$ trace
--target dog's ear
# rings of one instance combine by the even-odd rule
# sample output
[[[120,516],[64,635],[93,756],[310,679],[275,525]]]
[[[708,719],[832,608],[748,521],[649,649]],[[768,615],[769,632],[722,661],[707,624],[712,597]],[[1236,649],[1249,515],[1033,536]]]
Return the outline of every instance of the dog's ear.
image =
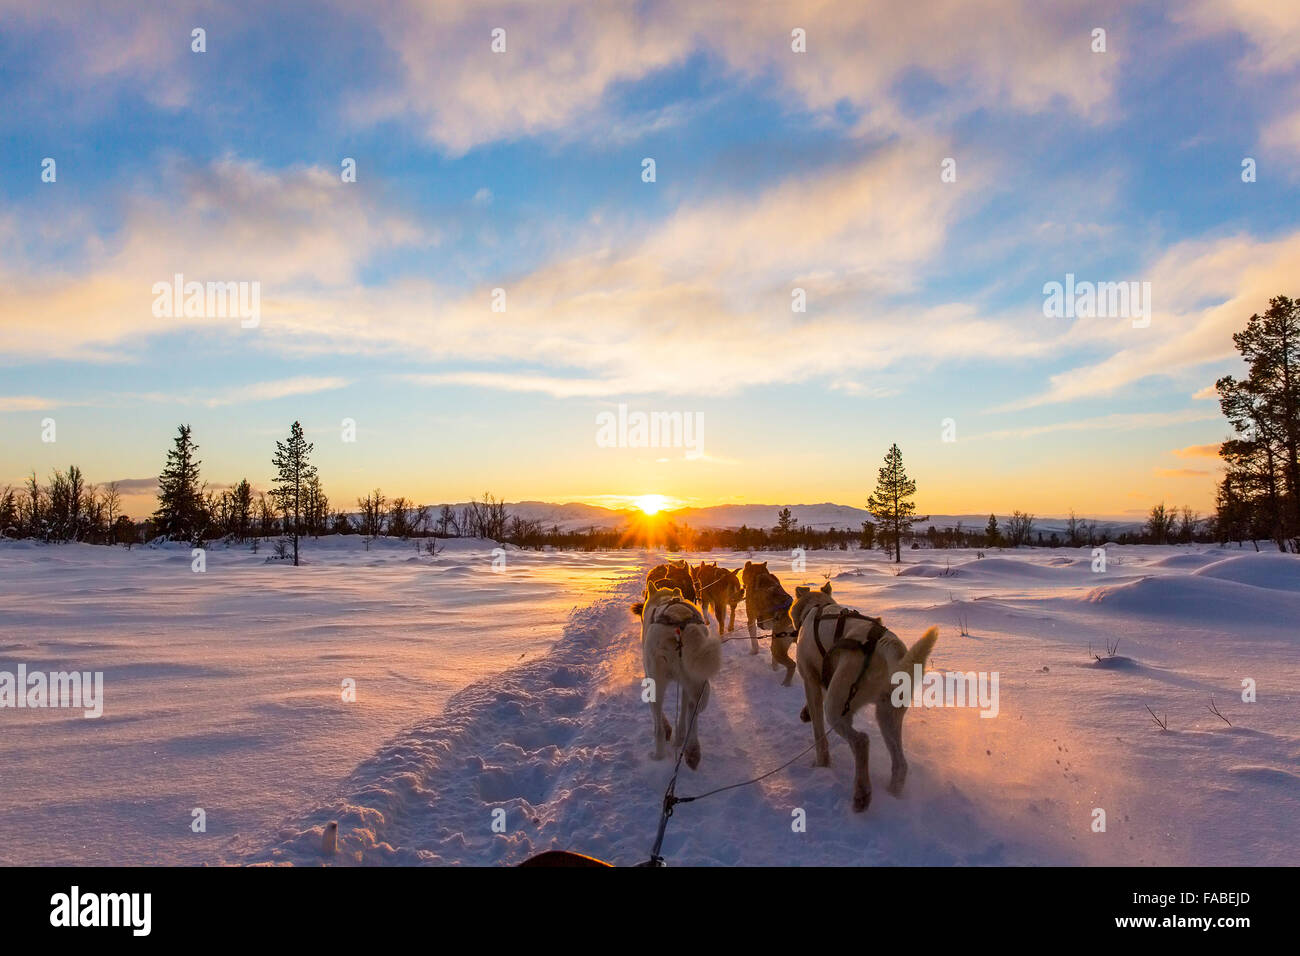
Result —
[[[798,598],[802,598],[806,596],[810,593],[810,588],[805,586],[796,586],[796,595]]]
[[[769,563],[765,561],[760,565],[756,565],[759,567],[763,569],[763,570],[767,570],[768,564]]]
[[[751,562],[747,560],[744,566],[744,570],[749,570],[751,566]]]
[[[829,580],[820,588],[821,592],[830,595],[831,593],[831,584]]]

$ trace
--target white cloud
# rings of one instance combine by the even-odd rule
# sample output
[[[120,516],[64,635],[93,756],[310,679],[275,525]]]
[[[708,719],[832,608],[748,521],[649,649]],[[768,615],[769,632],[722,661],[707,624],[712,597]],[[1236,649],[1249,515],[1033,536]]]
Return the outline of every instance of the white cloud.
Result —
[[[483,2],[406,0],[379,9],[376,24],[400,63],[400,81],[387,89],[359,93],[349,107],[355,122],[372,123],[400,117],[417,123],[428,139],[456,155],[488,142],[564,132],[578,123],[602,140],[601,129],[625,127],[610,101],[618,88],[705,53],[724,71],[770,87],[804,108],[832,118],[844,102],[860,113],[859,131],[916,129],[899,86],[922,75],[946,89],[933,118],[946,126],[954,115],[985,107],[1037,112],[1062,105],[1090,119],[1103,119],[1125,51],[1116,44],[1105,54],[1092,54],[1090,30],[1101,21],[1118,26],[1124,5],[1068,0],[1047,5],[1028,0],[974,0],[938,5],[901,0],[879,0],[870,4],[805,2],[767,4],[730,0],[704,4],[691,0],[612,0],[596,5],[578,0]],[[807,53],[791,52],[791,29],[797,25],[807,31]],[[491,30],[507,29],[507,52],[490,52]],[[671,107],[648,120],[647,128],[674,123]]]
[[[122,228],[110,238],[85,237],[79,271],[51,266],[18,229],[0,228],[0,278],[8,292],[0,301],[0,355],[96,359],[120,358],[123,344],[155,334],[215,329],[242,336],[249,345],[259,345],[261,329],[241,329],[237,318],[172,318],[153,315],[153,285],[181,273],[187,280],[260,282],[265,325],[268,305],[294,290],[355,284],[363,267],[394,247],[433,245],[438,237],[404,215],[378,206],[355,186],[341,183],[337,172],[313,166],[270,171],[255,163],[226,157],[206,166],[176,165],[164,172],[162,187],[150,194],[132,193],[126,198]],[[65,223],[64,241],[77,242],[83,225],[75,215]]]
[[[1012,429],[994,431],[966,437],[967,441],[988,440],[1021,439],[1064,432],[1095,431],[1131,431],[1194,422],[1219,420],[1220,416],[1197,411],[1180,411],[1163,413],[1118,413],[1086,419]]]
[[[1170,248],[1146,271],[1152,284],[1153,314],[1148,328],[1133,328],[1130,320],[1107,320],[1097,337],[1110,345],[1109,355],[1098,361],[1051,376],[1048,390],[997,409],[1010,410],[1108,395],[1144,378],[1188,373],[1208,363],[1225,362],[1237,354],[1231,336],[1242,328],[1250,315],[1265,310],[1271,296],[1295,293],[1293,286],[1300,271],[1300,231],[1277,239],[1262,240],[1246,235],[1182,242]],[[1060,344],[1065,345],[1088,332],[1064,335]],[[1205,388],[1194,397],[1212,397]]]

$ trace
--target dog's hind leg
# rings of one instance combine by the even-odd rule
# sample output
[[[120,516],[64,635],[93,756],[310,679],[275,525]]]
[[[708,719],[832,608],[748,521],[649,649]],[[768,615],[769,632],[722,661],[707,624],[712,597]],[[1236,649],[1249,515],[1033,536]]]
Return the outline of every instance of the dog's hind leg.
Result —
[[[685,750],[686,766],[693,770],[699,766],[699,711],[705,709],[705,704],[708,693],[708,684],[701,684],[686,696],[686,706],[682,710],[686,711],[686,726],[690,729],[685,731],[685,740],[678,738]]]
[[[872,789],[869,773],[869,738],[866,733],[855,730],[852,725],[852,713],[843,713],[848,695],[849,676],[845,670],[839,670],[833,678],[825,700],[824,709],[826,718],[832,730],[848,742],[853,752],[855,763],[853,802],[853,812],[864,812],[871,802]]]
[[[805,720],[810,720],[813,726],[816,754],[814,767],[830,766],[829,743],[826,736],[826,729],[823,714],[823,695],[820,681],[804,676],[806,705],[800,716]]]
[[[895,707],[888,696],[876,701],[876,713],[878,724],[891,759],[891,780],[886,790],[895,797],[900,797],[907,776],[908,765],[904,756],[902,741],[902,725],[908,707]]]
[[[698,687],[689,688],[684,684],[680,685],[684,695],[678,726],[678,740],[684,749],[684,761],[692,771],[698,767],[701,757],[701,750],[698,739],[698,713],[703,710],[708,700],[708,685],[706,681]]]
[[[661,697],[664,688],[661,682],[654,680],[654,696],[651,702],[651,712],[653,728],[654,750],[651,759],[660,760],[666,756],[666,743],[671,737],[672,731],[669,722],[664,715]]]
[[[735,617],[737,605],[733,603],[730,606],[730,618],[727,627],[727,633],[734,632],[735,628]]]

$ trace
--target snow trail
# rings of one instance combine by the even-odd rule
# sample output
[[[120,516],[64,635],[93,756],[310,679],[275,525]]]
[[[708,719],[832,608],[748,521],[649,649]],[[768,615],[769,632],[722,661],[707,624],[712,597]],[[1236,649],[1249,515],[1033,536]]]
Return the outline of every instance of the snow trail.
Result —
[[[443,713],[401,735],[353,773],[341,796],[281,830],[270,846],[242,850],[238,862],[314,864],[513,864],[546,849],[572,849],[626,866],[647,860],[673,760],[653,761],[648,709],[641,699],[640,624],[627,607],[640,592],[649,560],[586,607],[576,610],[549,655],[476,683],[453,697]],[[1025,745],[1023,716],[1007,713],[1001,721],[979,719],[974,711],[912,709],[905,732],[911,774],[902,800],[887,795],[888,758],[871,715],[856,718],[872,737],[873,804],[865,815],[850,811],[851,754],[833,737],[831,769],[814,769],[810,753],[766,780],[679,806],[669,823],[662,854],[671,865],[1084,863],[1092,854],[1076,843],[1085,809],[1078,805],[1077,774],[1054,763],[1065,745],[1050,737]],[[797,719],[804,700],[802,686],[782,687],[766,652],[751,656],[747,639],[724,644],[725,664],[698,725],[704,757],[698,771],[682,770],[677,793],[684,797],[753,778],[787,761],[811,743],[811,728]],[[338,855],[327,860],[320,851],[322,829],[331,819],[339,822]],[[989,755],[1014,752],[1013,774]],[[899,630],[909,642],[916,638],[910,625]],[[676,688],[672,688],[668,708],[675,713]],[[979,745],[980,761],[967,752]]]

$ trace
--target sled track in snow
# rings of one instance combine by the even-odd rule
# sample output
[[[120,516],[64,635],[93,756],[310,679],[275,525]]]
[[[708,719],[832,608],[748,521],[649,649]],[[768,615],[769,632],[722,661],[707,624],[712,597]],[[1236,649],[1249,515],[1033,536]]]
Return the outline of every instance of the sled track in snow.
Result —
[[[631,654],[635,646],[634,621],[627,608],[640,589],[644,571],[626,575],[591,605],[574,609],[560,639],[547,655],[477,682],[453,696],[442,713],[401,734],[357,768],[340,789],[344,795],[280,830],[270,844],[229,862],[319,864],[515,863],[540,850],[565,843],[565,830],[553,804],[582,796],[567,789],[598,765],[630,759],[629,753],[613,754],[604,740],[584,741],[583,731],[592,729],[592,721],[582,719],[613,663]],[[321,851],[322,828],[333,819],[339,821],[338,853],[328,858]]]

